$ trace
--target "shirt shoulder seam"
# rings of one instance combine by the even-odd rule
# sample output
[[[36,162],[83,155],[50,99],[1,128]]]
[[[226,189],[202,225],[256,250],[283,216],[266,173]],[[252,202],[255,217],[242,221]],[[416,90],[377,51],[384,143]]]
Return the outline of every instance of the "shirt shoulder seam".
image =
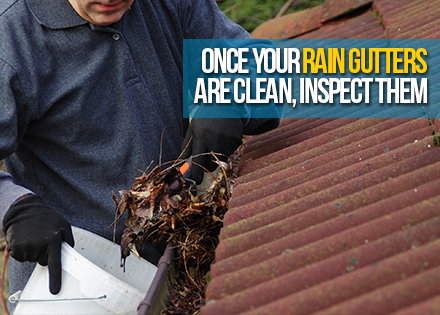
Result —
[[[6,7],[0,6],[0,16],[1,16],[5,13],[17,2],[18,2],[18,0],[14,0],[9,4],[4,4],[5,6]]]
[[[5,66],[7,66],[12,69],[12,70],[17,77],[17,80],[19,84],[22,95],[24,95],[26,105],[27,104],[29,104],[29,98],[24,88],[23,89],[23,84],[18,71],[8,62],[4,59],[5,58],[0,57],[0,62],[3,62]],[[37,110],[38,114],[39,117],[40,115],[39,110]]]

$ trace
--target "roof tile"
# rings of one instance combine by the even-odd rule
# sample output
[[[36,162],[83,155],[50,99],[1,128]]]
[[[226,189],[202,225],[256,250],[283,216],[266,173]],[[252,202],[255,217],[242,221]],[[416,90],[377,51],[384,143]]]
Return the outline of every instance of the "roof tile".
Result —
[[[325,0],[323,7],[323,13],[321,19],[322,22],[324,22],[335,18],[353,11],[354,10],[371,3],[374,0]]]
[[[414,250],[425,245],[429,245],[429,249],[438,248],[440,244],[438,240],[432,242],[432,238],[440,238],[438,227],[440,220],[438,216],[402,229],[398,222],[394,228],[391,224],[396,217],[400,217],[401,212],[396,212],[394,217],[385,217],[374,220],[368,223],[296,249],[287,250],[282,254],[262,263],[214,278],[208,287],[207,296],[213,300],[225,298],[210,304],[210,314],[218,314],[218,312],[211,313],[211,309],[216,308],[225,311],[222,307],[230,307],[243,301],[242,310],[255,308],[257,304],[248,305],[248,295],[254,295],[258,291],[259,305],[281,304],[285,298],[285,303],[289,305],[285,310],[296,307],[294,314],[301,314],[301,308],[311,312],[330,306],[331,304],[321,305],[316,309],[315,301],[321,300],[320,292],[326,287],[334,287],[333,295],[341,295],[335,283],[345,284],[347,289],[357,288],[356,296],[389,283],[377,283],[378,279],[383,278],[377,272],[390,272],[386,267],[386,259],[406,260],[411,261],[406,255],[412,255]],[[364,281],[347,280],[347,275],[362,273],[373,266],[377,266],[372,270],[377,273],[368,277],[377,282],[366,286]],[[416,213],[420,211],[411,206],[401,211]],[[432,268],[435,264],[439,265],[439,257],[435,262],[428,261],[426,267]],[[403,280],[402,273],[409,277],[409,272],[401,272],[394,281]],[[278,294],[274,297],[272,290],[279,286]],[[426,256],[422,255],[418,260],[426,261]],[[275,312],[272,314],[287,314],[291,312]],[[223,314],[235,314],[229,310]],[[336,302],[330,298],[328,302]],[[270,299],[264,299],[270,295]]]
[[[282,198],[284,202],[279,202],[279,199],[272,197],[273,203],[266,202],[269,208],[259,207],[255,209],[251,207],[235,207],[232,215],[240,217],[240,221],[236,221],[232,224],[228,223],[221,233],[222,240],[237,234],[241,234],[269,225],[269,227],[278,222],[319,206],[324,207],[325,203],[328,209],[326,214],[329,219],[341,213],[341,207],[351,199],[355,198],[353,202],[355,207],[363,206],[380,200],[393,194],[412,188],[414,184],[421,185],[424,180],[432,180],[431,176],[439,176],[437,169],[440,168],[440,164],[434,164],[428,168],[430,173],[420,174],[415,170],[440,159],[438,147],[432,150],[371,172],[361,176],[357,176],[337,185],[315,191],[313,186],[307,192],[307,185],[299,185],[300,193],[295,192],[295,188],[286,190],[277,194],[277,197]],[[344,169],[337,173],[342,177],[347,174],[355,175]],[[399,180],[392,180],[399,176],[412,182],[404,183]],[[253,206],[263,203],[263,199],[253,204]],[[385,196],[379,189],[387,189]],[[419,178],[414,178],[413,174],[418,174]],[[407,177],[401,176],[409,172]],[[323,175],[319,180],[325,180]],[[283,233],[282,228],[277,233]],[[306,214],[311,216],[313,212]],[[225,219],[230,220],[227,215]]]
[[[319,29],[300,36],[298,38],[311,39],[340,39],[363,38],[385,38],[386,35],[384,29],[380,26],[380,21],[375,15],[371,9],[355,17],[348,19],[344,19],[326,23]]]
[[[352,132],[335,140],[340,143],[331,150],[315,154],[310,163],[303,160],[286,168],[290,175],[284,175],[282,170],[250,181],[238,182],[221,234],[221,240],[216,252],[216,262],[211,269],[211,278],[207,292],[208,303],[203,309],[203,314],[237,314],[245,311],[251,314],[307,314],[317,311],[340,313],[340,310],[351,310],[372,298],[384,298],[384,288],[399,282],[416,286],[424,281],[415,280],[421,270],[413,268],[425,261],[426,270],[440,264],[439,257],[429,261],[425,254],[439,249],[440,197],[438,190],[440,183],[440,149],[433,145],[432,127],[423,119],[348,120],[341,125],[334,123],[342,119],[328,121],[315,127],[328,131],[323,133],[312,132],[306,126],[319,120],[301,119],[283,120],[281,129],[261,136],[261,143],[258,136],[249,141],[254,150],[246,151],[245,156],[258,150],[258,145],[274,137],[279,143],[294,136],[285,128],[300,129],[304,134],[291,147],[299,146],[303,143],[330,134],[335,135],[338,129],[351,127]],[[398,304],[391,311],[409,306],[402,297],[396,297]],[[321,144],[316,146],[306,146],[298,155],[326,146]],[[265,185],[267,179],[276,174],[279,180]],[[261,172],[264,168],[249,171],[244,177]],[[368,308],[372,315],[378,308],[374,305]],[[398,269],[390,275],[388,265]],[[432,290],[427,295],[432,299],[437,292]],[[263,160],[276,152],[256,158]],[[254,182],[257,187],[242,189]],[[418,297],[412,302],[421,303],[422,299]],[[263,195],[267,187],[270,191],[267,196]],[[421,273],[422,280],[427,275]],[[300,169],[307,165],[306,171]]]
[[[322,9],[322,5],[282,16],[268,21],[258,27],[251,33],[254,38],[268,38],[275,39],[273,38],[283,39],[292,38],[318,28],[321,26],[320,20]]]
[[[319,240],[345,230],[365,223],[369,221],[391,213],[431,198],[438,195],[434,184],[440,185],[440,179],[434,182],[419,186],[415,183],[390,193],[387,199],[376,201],[381,197],[379,193],[376,198],[371,200],[370,204],[358,205],[358,198],[361,194],[347,198],[342,198],[333,203],[327,204],[314,208],[312,212],[304,212],[290,217],[275,224],[224,240],[218,250],[218,263],[213,266],[213,275],[225,274],[251,265],[258,261],[260,262],[281,254],[288,248],[291,250]],[[385,188],[384,184],[375,188]],[[389,186],[390,190],[394,188]]]
[[[426,38],[426,35],[430,34],[435,38],[440,38],[440,22],[438,18],[440,13],[440,9],[438,1],[434,0],[430,1],[422,0],[401,0],[397,6],[393,0],[375,0],[373,6],[374,10],[378,12],[389,37],[390,38]]]
[[[395,315],[440,314],[440,190],[440,148],[435,145],[440,130],[439,117],[431,119],[323,119],[313,115],[304,119],[283,119],[279,128],[251,138],[246,145],[239,177],[236,182],[216,252],[216,261],[211,267],[211,279],[206,292],[207,304],[201,309],[204,315],[227,314],[391,314]],[[296,33],[301,38],[440,38],[439,0],[374,0],[371,8],[367,5],[372,1],[327,0],[322,7],[321,25],[302,34]],[[276,32],[264,36],[275,38],[284,31],[282,25]],[[343,16],[348,9],[365,8]]]

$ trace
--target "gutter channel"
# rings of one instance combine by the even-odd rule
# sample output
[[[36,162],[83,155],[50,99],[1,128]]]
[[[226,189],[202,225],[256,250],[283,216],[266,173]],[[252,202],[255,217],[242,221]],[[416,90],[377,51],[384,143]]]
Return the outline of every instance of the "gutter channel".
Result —
[[[158,315],[165,307],[169,294],[169,289],[174,279],[174,268],[172,264],[172,261],[174,254],[173,242],[168,242],[164,253],[160,259],[158,264],[158,268],[156,273],[145,297],[140,303],[137,310],[137,315]]]

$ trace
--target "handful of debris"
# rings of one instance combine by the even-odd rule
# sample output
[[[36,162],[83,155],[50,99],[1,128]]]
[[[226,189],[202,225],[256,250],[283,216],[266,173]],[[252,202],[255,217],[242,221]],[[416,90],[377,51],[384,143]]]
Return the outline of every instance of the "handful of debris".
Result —
[[[176,284],[171,293],[167,308],[163,314],[194,314],[204,303],[204,296],[206,281],[210,266],[214,260],[214,251],[218,243],[218,237],[230,195],[227,172],[229,168],[227,163],[217,161],[221,169],[204,192],[196,196],[191,193],[178,167],[174,165],[162,170],[163,165],[156,166],[149,174],[145,173],[139,177],[129,190],[120,191],[120,201],[113,192],[112,198],[116,206],[116,213],[120,216],[127,211],[126,227],[121,240],[121,250],[122,264],[131,251],[139,257],[136,247],[141,246],[148,240],[173,242],[175,249]]]

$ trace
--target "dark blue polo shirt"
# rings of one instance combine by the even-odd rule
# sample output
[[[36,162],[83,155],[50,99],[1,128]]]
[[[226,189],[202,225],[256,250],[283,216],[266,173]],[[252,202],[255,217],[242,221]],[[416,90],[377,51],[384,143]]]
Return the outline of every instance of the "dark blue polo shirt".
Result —
[[[135,0],[129,11],[114,25],[102,27],[91,24],[79,16],[66,0],[2,0],[0,4],[0,159],[4,159],[9,173],[0,172],[0,212],[1,218],[12,202],[25,193],[32,192],[39,194],[47,205],[58,211],[73,225],[81,227],[110,239],[113,235],[112,223],[116,217],[110,193],[129,188],[153,160],[152,168],[160,159],[164,162],[178,157],[183,136],[182,117],[182,42],[184,38],[250,38],[249,34],[237,25],[230,22],[218,9],[213,0]],[[9,273],[13,292],[24,285],[26,275],[22,270]],[[124,227],[120,219],[117,231],[118,239]],[[154,262],[159,257],[148,257]]]

